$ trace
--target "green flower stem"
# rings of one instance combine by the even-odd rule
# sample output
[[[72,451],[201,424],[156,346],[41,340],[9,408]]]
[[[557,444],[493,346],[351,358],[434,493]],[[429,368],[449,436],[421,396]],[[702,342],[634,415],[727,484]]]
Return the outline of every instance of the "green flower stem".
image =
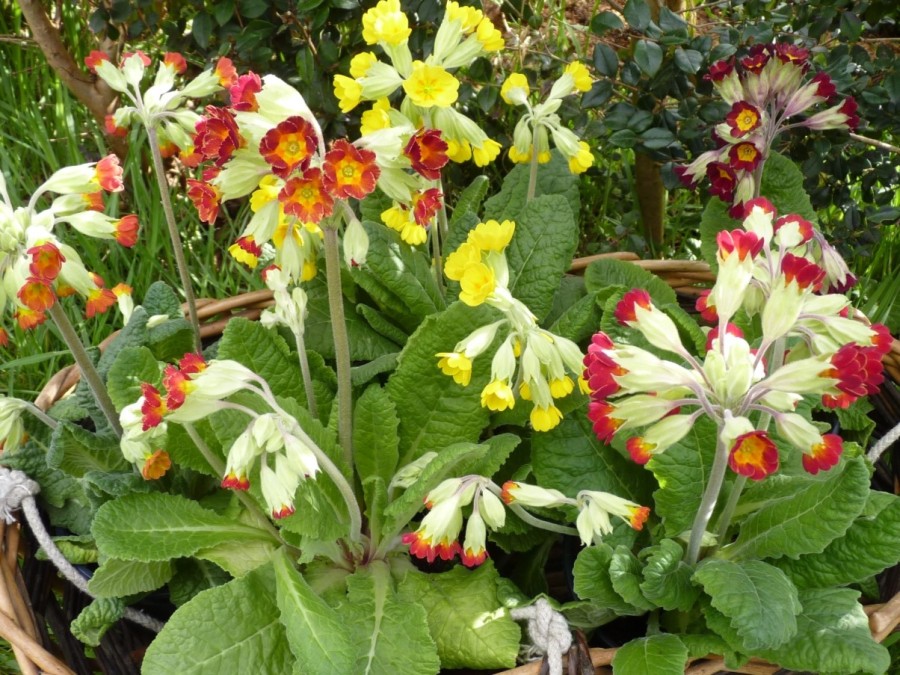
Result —
[[[712,516],[724,481],[727,467],[729,450],[721,438],[721,427],[717,431],[717,443],[715,456],[706,488],[692,526],[690,536],[687,554],[687,564],[694,565],[698,561],[703,535]]]
[[[52,430],[56,429],[58,425],[57,421],[48,415],[42,410],[30,402],[26,402],[26,406],[25,409],[44,424]]]
[[[567,535],[575,536],[579,536],[578,531],[573,528],[537,518],[515,503],[511,503],[506,506],[525,522],[540,529]]]
[[[308,405],[308,409],[312,416],[318,418],[317,407],[308,358],[305,347],[305,342],[303,333],[294,333],[295,339],[295,344],[298,351],[298,356]]]
[[[534,199],[536,191],[537,179],[539,163],[538,158],[538,151],[536,142],[537,138],[537,130],[535,129],[533,133],[532,142],[532,150],[529,168],[529,179],[526,197],[526,204]]]
[[[224,476],[225,465],[210,449],[191,423],[182,423],[183,427],[198,449],[201,454],[217,476]],[[255,516],[269,534],[280,544],[285,544],[277,528],[273,526],[270,520],[255,501],[248,494],[241,490],[233,490],[234,493],[247,510]]]
[[[436,226],[431,228],[431,233],[432,253],[434,261],[434,272],[437,285],[440,294],[443,299],[445,292],[445,287],[443,279],[443,263],[441,247],[441,240],[446,237],[449,230],[447,215],[443,195],[443,187],[441,184],[442,198],[442,203],[437,215],[438,221]]]
[[[88,384],[94,395],[95,400],[118,438],[122,437],[122,428],[120,424],[118,415],[108,393],[105,385],[100,375],[94,366],[76,331],[59,302],[55,302],[48,311],[51,317],[68,347],[81,371],[82,376]]]
[[[183,246],[175,218],[168,186],[165,179],[165,170],[158,144],[158,136],[154,125],[151,123],[146,125],[153,163],[159,191],[180,278],[188,310],[189,317],[194,333],[194,348],[199,353],[201,349],[199,319],[189,271],[187,265]]]
[[[324,241],[326,264],[326,278],[337,369],[338,393],[338,432],[340,445],[343,449],[347,466],[353,467],[352,430],[352,386],[351,382],[349,341],[344,312],[340,268],[340,260],[337,229],[334,223],[323,223]]]

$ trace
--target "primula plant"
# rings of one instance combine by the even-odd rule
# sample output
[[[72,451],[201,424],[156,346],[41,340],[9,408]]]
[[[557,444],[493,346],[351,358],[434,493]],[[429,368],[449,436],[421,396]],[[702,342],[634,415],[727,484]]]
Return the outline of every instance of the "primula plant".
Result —
[[[578,239],[578,175],[593,165],[592,151],[557,115],[562,99],[592,89],[586,67],[569,63],[539,103],[522,73],[497,81],[503,101],[524,111],[507,152],[516,165],[490,197],[487,178],[477,178],[448,205],[442,171],[449,162],[492,163],[502,150],[457,104],[458,74],[480,57],[501,52],[504,38],[481,11],[449,2],[429,53],[412,53],[407,19],[396,0],[383,0],[363,15],[363,38],[374,50],[358,54],[333,85],[345,113],[366,100],[360,137],[328,139],[297,88],[274,75],[239,73],[227,59],[176,88],[185,61],[170,53],[158,64],[139,52],[114,61],[93,53],[87,65],[124,97],[109,129],[145,129],[188,302],[182,311],[176,291],[155,283],[137,307],[125,291],[108,290],[53,233],[56,222],[136,247],[137,220],[103,215],[100,191],[124,189],[115,158],[58,172],[23,207],[0,210],[3,292],[25,330],[49,312],[75,353],[85,381],[45,413],[23,399],[0,399],[0,432],[6,465],[24,469],[41,483],[45,509],[70,535],[56,537],[56,564],[92,564],[87,590],[95,599],[72,626],[91,645],[120,617],[137,618],[158,631],[143,660],[143,673],[436,673],[443,668],[511,668],[524,637],[512,615],[542,598],[574,629],[592,630],[620,616],[647,615],[647,630],[619,649],[616,673],[680,672],[689,661],[716,653],[736,668],[755,656],[800,670],[885,672],[888,652],[871,638],[856,589],[900,555],[898,499],[871,491],[862,447],[843,441],[827,415],[877,391],[890,334],[857,314],[845,293],[854,279],[811,221],[766,192],[770,146],[784,119],[828,98],[821,77],[805,85],[801,51],[781,45],[750,53],[765,62],[713,77],[758,96],[729,114],[729,149],[697,161],[709,167],[760,155],[729,199],[741,225],[712,234],[718,280],[696,307],[707,328],[678,306],[672,289],[639,268],[611,260],[591,264],[583,279],[566,276]],[[162,159],[176,152],[185,170],[186,200],[211,225],[226,211],[238,221],[227,264],[256,268],[272,299],[257,322],[235,317],[215,339],[198,320]],[[100,355],[80,345],[56,299],[75,293],[88,297],[88,316],[120,302],[125,326]],[[552,549],[577,550],[570,597],[551,597],[543,574]],[[150,619],[136,611],[148,595],[162,595],[172,604],[168,615]],[[842,103],[806,126],[819,128],[850,112]],[[856,555],[863,545],[877,545],[878,554]],[[46,193],[61,195],[40,212]],[[892,527],[871,528],[875,516]]]

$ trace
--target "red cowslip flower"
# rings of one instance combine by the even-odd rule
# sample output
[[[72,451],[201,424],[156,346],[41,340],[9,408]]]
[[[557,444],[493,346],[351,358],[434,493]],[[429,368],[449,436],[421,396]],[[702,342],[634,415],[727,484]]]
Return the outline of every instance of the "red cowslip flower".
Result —
[[[803,257],[797,256],[787,252],[782,259],[781,266],[781,271],[785,278],[785,283],[788,284],[795,281],[800,289],[806,289],[812,287],[813,290],[818,291],[821,287],[826,273],[824,269],[815,264]]]
[[[859,125],[860,119],[857,114],[858,105],[853,97],[848,97],[839,108],[838,112],[848,117],[844,123],[847,127],[849,131],[854,131]]]
[[[248,235],[239,238],[236,242],[229,247],[229,252],[237,261],[246,265],[252,269],[256,267],[258,260],[262,253],[262,249],[255,241],[253,235]]]
[[[36,278],[47,282],[51,282],[56,279],[61,270],[62,265],[65,259],[56,245],[48,241],[29,248],[26,252],[32,259],[29,265],[29,270],[32,276]]]
[[[131,214],[123,217],[118,220],[115,225],[115,238],[119,244],[130,248],[136,244],[139,230],[139,225],[138,216]]]
[[[161,478],[171,467],[172,463],[168,453],[160,449],[153,453],[146,459],[141,471],[142,477],[146,480],[155,480]]]
[[[218,214],[221,195],[220,190],[215,186],[205,182],[194,179],[187,179],[188,188],[187,194],[197,210],[201,221],[211,224],[216,220]]]
[[[626,448],[632,460],[637,464],[644,465],[650,460],[653,455],[654,444],[644,442],[643,437],[635,436],[626,440]]]
[[[473,550],[474,549],[463,549],[460,546],[460,552],[461,562],[467,567],[471,568],[479,566],[487,559],[488,555],[486,549],[482,548]]]
[[[806,243],[813,237],[813,227],[812,223],[795,214],[788,214],[778,218],[774,223],[773,230],[776,235],[781,228],[789,225],[796,224],[800,237],[800,243]]]
[[[375,153],[369,150],[357,148],[345,139],[339,139],[333,143],[332,147],[325,156],[322,168],[324,187],[335,197],[341,199],[351,198],[360,199],[374,191],[380,170],[375,162],[376,158]]]
[[[718,197],[725,202],[731,202],[734,196],[734,190],[737,182],[737,178],[733,169],[727,164],[720,162],[712,162],[707,168],[707,176],[710,182],[710,186],[709,190],[711,194]]]
[[[775,56],[783,63],[794,63],[801,66],[805,65],[809,54],[809,50],[796,45],[784,43],[775,44]]]
[[[162,158],[167,158],[175,156],[179,151],[179,147],[173,142],[169,141],[167,142],[163,142],[158,145],[160,152]]]
[[[732,146],[728,152],[731,165],[735,170],[754,171],[759,164],[762,158],[762,154],[753,142],[741,142]]]
[[[17,293],[18,300],[29,309],[33,311],[42,313],[51,308],[56,303],[56,297],[50,285],[49,281],[33,276],[27,279]]]
[[[442,204],[442,194],[440,190],[436,188],[431,188],[421,192],[417,192],[413,194],[412,203],[413,216],[416,223],[424,227],[428,225],[436,215]]]
[[[254,112],[258,110],[258,104],[255,95],[261,91],[262,87],[260,78],[256,73],[250,72],[237,78],[236,83],[230,87],[229,92],[232,108],[237,111],[246,112]]]
[[[126,137],[128,134],[128,129],[124,127],[120,127],[116,125],[114,115],[106,115],[104,119],[104,129],[106,134],[113,137]]]
[[[893,338],[888,327],[882,324],[872,324],[870,327],[874,334],[871,339],[873,347],[877,349],[879,353],[882,357],[892,350]]]
[[[84,201],[86,210],[90,210],[102,212],[105,208],[102,191],[98,191],[91,193],[85,193],[81,195],[83,201]]]
[[[748,71],[755,74],[759,74],[770,58],[766,45],[757,44],[752,47],[748,56],[741,59],[741,65]]]
[[[272,513],[272,517],[277,520],[285,518],[295,513],[295,507],[292,505],[286,504],[277,509],[273,509]]]
[[[187,68],[187,63],[183,55],[177,52],[166,52],[163,59],[163,63],[170,67],[178,74],[183,74]]]
[[[802,459],[802,463],[805,470],[809,473],[815,475],[821,470],[827,470],[837,464],[843,451],[842,439],[838,436],[833,434],[827,434],[822,436],[822,442],[812,447],[809,453],[804,452]]]
[[[249,477],[245,474],[241,474],[239,475],[233,472],[231,472],[225,476],[221,482],[221,488],[232,489],[243,491],[249,490],[250,484]]]
[[[728,60],[721,60],[711,64],[707,73],[704,77],[705,80],[714,82],[718,82],[723,80],[734,71],[734,59]]]
[[[778,469],[779,460],[777,448],[766,432],[757,430],[740,435],[736,438],[730,452],[729,459],[729,466],[737,473],[753,480],[761,480]]]
[[[96,50],[92,50],[84,60],[85,64],[92,73],[96,73],[96,68],[102,61],[110,61],[110,57],[104,52]]]
[[[235,84],[237,80],[237,75],[236,70],[231,60],[226,57],[221,57],[217,62],[214,71],[219,80],[220,85],[224,88],[229,88]]]
[[[206,109],[206,115],[196,124],[196,133],[193,140],[195,151],[201,155],[205,161],[213,161],[217,166],[221,166],[229,160],[236,149],[244,146],[245,142],[241,135],[233,115],[230,110],[209,105]]]
[[[718,324],[718,316],[714,305],[710,304],[709,301],[711,289],[707,290],[704,290],[696,300],[695,307],[703,319],[709,323],[714,324]]]
[[[141,50],[137,50],[134,52],[124,52],[121,57],[121,62],[124,63],[124,61],[133,56],[136,55],[140,58],[143,63],[144,67],[149,67],[152,63],[151,59],[146,53]]]
[[[401,541],[410,546],[410,553],[416,557],[426,559],[429,563],[433,562],[438,557],[446,561],[452,560],[457,554],[461,552],[461,546],[457,540],[450,541],[442,540],[435,543],[419,531],[404,534]]]
[[[707,333],[706,346],[707,351],[711,349],[714,341],[719,338],[719,326],[716,325]],[[729,322],[726,326],[726,334],[741,338],[745,337],[743,331],[735,324]]]
[[[883,353],[881,347],[865,347],[851,343],[840,348],[830,359],[831,368],[822,372],[820,376],[835,379],[837,394],[827,393],[822,396],[822,404],[830,408],[845,408],[858,398],[876,393],[884,379],[882,361]]]
[[[167,410],[176,410],[182,406],[188,393],[193,389],[192,384],[186,374],[174,365],[169,364],[164,368],[163,375],[163,385],[166,391],[165,405]]]
[[[641,289],[632,289],[625,294],[621,301],[617,304],[614,315],[620,325],[627,326],[637,321],[636,312],[636,307],[639,306],[647,310],[652,310],[650,297],[648,291]]]
[[[308,167],[310,160],[317,148],[317,139],[315,130],[307,120],[299,116],[291,116],[266,133],[259,145],[259,152],[272,167],[273,173],[285,179],[296,169],[303,171]]]
[[[620,388],[614,376],[625,375],[628,371],[619,365],[608,352],[612,351],[614,346],[610,338],[604,332],[598,332],[592,337],[592,341],[583,360],[584,368],[583,378],[587,383],[592,399],[599,400],[604,399],[616,393]]]
[[[191,375],[199,373],[203,371],[207,368],[207,362],[201,354],[193,352],[185,354],[179,362],[179,369],[187,375]]]
[[[20,328],[24,330],[30,330],[39,325],[43,324],[46,319],[46,314],[42,311],[36,311],[24,306],[17,308],[14,315]]]
[[[5,328],[0,327],[0,347],[7,347],[9,344],[9,335]]]
[[[699,176],[695,174],[690,174],[690,167],[687,165],[681,165],[674,167],[673,171],[683,186],[689,189],[694,189],[697,185]]]
[[[725,260],[733,254],[736,254],[741,261],[745,261],[748,256],[751,258],[755,257],[762,249],[764,242],[757,234],[740,229],[736,229],[730,232],[726,230],[720,231],[717,236],[718,252],[720,259]]]
[[[122,178],[123,174],[123,170],[116,155],[110,154],[105,157],[98,162],[95,167],[95,174],[94,179],[100,187],[100,188],[109,192],[121,192],[124,188],[124,184]]]
[[[818,85],[815,95],[826,100],[831,99],[836,93],[836,88],[828,74],[824,72],[819,72],[810,80]]]
[[[91,274],[97,286],[88,292],[85,313],[86,318],[91,318],[97,314],[104,313],[117,302],[117,297],[110,289],[104,288],[103,281],[97,274]]]
[[[311,168],[303,173],[302,177],[294,177],[288,180],[277,197],[282,204],[285,213],[292,215],[304,222],[318,223],[323,218],[332,214],[334,201],[332,197],[324,187],[322,172],[319,168]]]
[[[773,216],[775,215],[776,210],[773,204],[766,197],[757,197],[747,201],[744,205],[745,209],[744,218],[749,217],[754,209],[760,209],[764,212]]]
[[[404,149],[404,153],[410,160],[413,170],[429,180],[438,180],[440,176],[440,170],[450,161],[447,155],[448,145],[442,138],[440,130],[434,129],[420,129],[412,136]]]
[[[624,420],[613,417],[616,407],[605,400],[592,400],[589,404],[588,413],[588,417],[593,423],[593,430],[598,439],[606,444],[610,443]]]
[[[760,111],[756,107],[745,101],[737,101],[733,105],[730,111],[726,117],[726,122],[730,128],[733,137],[738,138],[742,137],[758,128],[761,124],[762,119]]]
[[[149,383],[143,382],[141,385],[141,390],[144,401],[141,406],[142,420],[142,430],[147,431],[158,426],[162,421],[167,410],[166,405],[158,389]]]

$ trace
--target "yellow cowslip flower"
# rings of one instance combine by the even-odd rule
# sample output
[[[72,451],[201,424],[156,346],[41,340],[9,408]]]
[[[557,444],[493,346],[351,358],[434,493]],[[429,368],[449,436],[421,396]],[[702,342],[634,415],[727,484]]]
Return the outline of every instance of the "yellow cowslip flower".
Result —
[[[481,405],[493,411],[502,411],[508,409],[512,409],[515,405],[515,399],[511,388],[506,380],[493,380],[486,385],[481,394]]]
[[[588,382],[582,375],[579,375],[577,381],[579,390],[582,394],[587,395],[591,395],[592,391]]]
[[[467,241],[476,246],[482,251],[495,251],[499,252],[506,248],[511,240],[515,230],[515,223],[509,220],[505,220],[501,223],[495,220],[487,220],[489,221],[479,223],[474,229],[469,232]]]
[[[408,211],[395,203],[393,206],[381,213],[381,219],[387,226],[399,232],[402,231],[404,225],[408,222],[409,218]]]
[[[471,380],[472,368],[472,360],[462,353],[454,352],[450,353],[437,353],[436,355],[439,359],[438,366],[444,374],[452,377],[456,383],[466,387]]]
[[[352,57],[350,64],[350,74],[353,78],[357,79],[365,77],[373,64],[378,60],[376,55],[372,52],[362,52]]]
[[[581,63],[576,60],[567,65],[564,72],[572,76],[575,88],[581,92],[587,92],[592,88],[593,82],[588,69]]]
[[[251,210],[255,213],[266,204],[277,199],[283,183],[274,174],[270,174],[263,177],[260,181],[258,189],[251,194],[250,204]]]
[[[555,399],[567,397],[574,389],[574,384],[572,380],[569,376],[565,376],[557,379],[551,379],[549,383],[551,396]]]
[[[487,138],[480,147],[473,147],[473,153],[474,161],[477,166],[482,167],[492,162],[498,155],[502,147],[498,142]]]
[[[532,399],[530,386],[526,380],[522,380],[519,385],[519,393],[520,397],[524,400],[531,401]]]
[[[367,44],[376,44],[380,42],[396,46],[403,44],[408,38],[411,33],[406,15],[401,11],[399,0],[381,0],[375,7],[367,11],[362,17],[363,25],[363,37]]]
[[[508,152],[508,155],[511,161],[518,164],[525,164],[531,161],[533,151],[533,147],[529,145],[529,151],[526,153],[520,153],[515,146],[511,146]]]
[[[433,107],[450,107],[457,99],[458,95],[459,81],[442,67],[426,64],[420,61],[414,61],[411,75],[403,83],[403,89],[415,105],[426,108]]]
[[[315,258],[308,258],[303,262],[300,280],[303,281],[308,281],[316,277],[317,271],[317,266]]]
[[[505,46],[505,41],[502,34],[493,24],[490,19],[484,18],[479,23],[476,30],[476,36],[482,47],[485,52],[494,52],[502,50]]]
[[[578,141],[578,152],[574,155],[570,157],[568,163],[570,171],[574,174],[581,174],[593,165],[594,159],[588,144],[583,141]]]
[[[535,431],[548,431],[556,427],[562,419],[562,414],[556,406],[551,405],[545,408],[537,406],[534,407],[530,415],[530,419],[532,426]]]
[[[400,232],[401,239],[406,243],[412,246],[420,245],[426,242],[428,233],[425,227],[410,219],[404,225]]]
[[[459,20],[461,25],[460,28],[465,34],[471,33],[479,24],[484,17],[482,11],[474,7],[466,6],[462,6],[457,2],[451,0],[447,5],[445,16],[445,20],[450,21]]]
[[[342,112],[346,113],[352,110],[360,103],[362,91],[361,85],[355,80],[346,76],[340,75],[334,76],[334,93],[339,102],[339,106]]]
[[[447,257],[444,267],[444,273],[450,279],[456,281],[460,281],[469,266],[481,263],[481,252],[478,246],[469,242],[465,242],[459,246],[456,250]],[[384,220],[384,213],[382,217]]]
[[[363,113],[361,117],[361,125],[360,132],[362,136],[367,135],[382,129],[386,129],[391,127],[391,120],[388,112],[391,108],[390,103],[387,97],[383,97],[378,99],[373,105],[371,109]]]
[[[506,103],[512,105],[521,105],[525,103],[530,92],[530,88],[526,76],[520,73],[511,73],[504,82],[501,88],[501,96]]]
[[[461,290],[459,299],[469,306],[479,306],[492,294],[496,286],[496,280],[493,270],[482,262],[467,266],[460,281]]]
[[[469,160],[472,156],[472,151],[471,146],[467,140],[456,140],[447,138],[449,139],[445,139],[448,145],[447,155],[450,160],[457,163],[461,163]]]

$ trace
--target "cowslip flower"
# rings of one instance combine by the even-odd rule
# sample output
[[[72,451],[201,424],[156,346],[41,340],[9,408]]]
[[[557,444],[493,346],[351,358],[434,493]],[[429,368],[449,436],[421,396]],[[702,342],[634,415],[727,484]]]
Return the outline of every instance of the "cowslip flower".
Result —
[[[613,527],[610,517],[616,516],[628,523],[634,529],[640,531],[649,516],[650,509],[607,492],[584,490],[578,493],[575,501],[579,511],[576,521],[576,527],[582,542],[586,546],[591,545],[596,538],[601,538],[605,535],[612,533]]]

